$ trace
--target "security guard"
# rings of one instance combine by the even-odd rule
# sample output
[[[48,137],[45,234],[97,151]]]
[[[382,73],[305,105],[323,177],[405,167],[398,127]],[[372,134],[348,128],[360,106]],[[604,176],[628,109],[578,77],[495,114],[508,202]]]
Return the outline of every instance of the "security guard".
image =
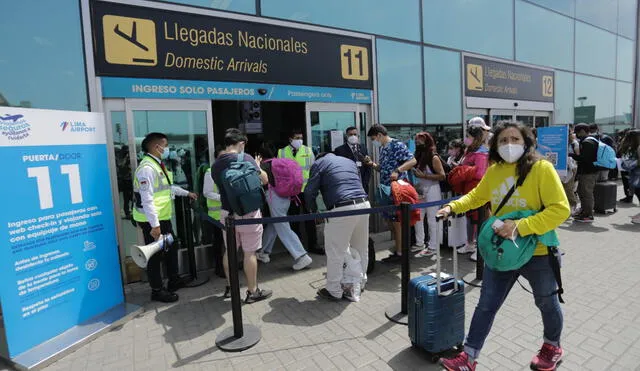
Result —
[[[278,158],[286,158],[294,160],[301,166],[303,173],[303,185],[301,193],[298,197],[302,204],[297,213],[303,213],[305,209],[305,204],[303,192],[309,179],[310,169],[314,162],[314,155],[311,148],[303,144],[303,132],[299,129],[293,129],[289,138],[289,145],[283,148],[278,151]],[[308,251],[318,254],[324,254],[324,251],[317,246],[317,241],[315,221],[311,220],[304,223],[307,247]],[[302,231],[300,223],[294,223],[294,228],[301,237]]]
[[[205,172],[203,187],[203,196],[205,196],[209,216],[220,222],[222,205],[219,191],[211,176],[211,170],[210,168]],[[212,242],[214,256],[215,274],[220,277],[224,278],[225,276],[223,268],[222,259],[224,251],[224,242],[222,233],[222,230],[216,226],[212,226],[211,228],[213,236]]]
[[[169,156],[168,140],[165,134],[153,132],[147,135],[142,142],[142,148],[145,153],[136,170],[134,182],[134,191],[136,202],[132,215],[137,224],[142,229],[145,245],[154,242],[163,234],[173,233],[171,221],[172,212],[172,200],[174,196],[187,196],[195,200],[198,195],[173,185],[172,173],[167,170],[161,161]],[[172,246],[168,253],[158,252],[151,257],[147,265],[147,272],[152,290],[151,300],[165,302],[174,302],[178,300],[178,295],[173,292],[184,286],[178,275],[177,247]],[[165,255],[167,259],[167,268],[169,280],[166,290],[161,276],[162,265]]]

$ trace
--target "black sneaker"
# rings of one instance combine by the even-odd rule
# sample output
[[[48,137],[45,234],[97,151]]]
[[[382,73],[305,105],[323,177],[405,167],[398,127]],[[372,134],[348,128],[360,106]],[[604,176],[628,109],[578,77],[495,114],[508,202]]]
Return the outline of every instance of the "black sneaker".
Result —
[[[188,279],[180,278],[178,278],[174,280],[170,280],[167,285],[167,289],[171,292],[174,292],[180,289],[185,287],[187,282],[188,282]]]
[[[633,202],[633,198],[631,197],[627,197],[623,198],[619,200],[618,201],[618,202],[623,203],[631,203]]]
[[[585,223],[590,223],[594,222],[594,217],[592,216],[579,216],[574,218],[574,222]]]
[[[231,293],[230,292],[231,288],[230,286],[226,286],[225,289],[225,291],[223,295],[223,298],[229,298],[231,297]]]
[[[156,301],[160,302],[169,303],[175,302],[179,300],[179,296],[176,294],[164,289],[160,289],[162,290],[152,290],[151,299],[152,301]]]
[[[398,253],[393,253],[388,256],[388,257],[381,260],[382,262],[387,263],[396,263],[401,261],[402,256],[397,254]]]
[[[334,296],[325,288],[324,288],[317,291],[317,295],[322,298],[327,300],[337,302],[342,300],[341,296],[340,298]]]
[[[245,299],[245,303],[248,304],[254,303],[268,298],[272,296],[272,290],[264,289],[257,288],[255,292],[253,294],[249,291],[247,291],[247,295]]]

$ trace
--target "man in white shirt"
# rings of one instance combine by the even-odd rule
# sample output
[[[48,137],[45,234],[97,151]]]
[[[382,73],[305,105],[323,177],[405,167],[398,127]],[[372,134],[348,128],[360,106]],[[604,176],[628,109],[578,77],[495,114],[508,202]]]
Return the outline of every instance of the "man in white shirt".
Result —
[[[145,153],[136,170],[134,181],[134,191],[136,203],[132,215],[137,224],[142,230],[145,244],[151,243],[159,239],[161,235],[173,234],[171,221],[172,211],[172,201],[175,196],[187,196],[195,200],[198,196],[173,184],[172,173],[167,171],[161,160],[168,158],[169,152],[167,136],[161,133],[149,133],[142,142],[142,148]],[[174,291],[184,286],[178,275],[178,267],[177,250],[176,246],[171,246],[168,252],[162,251],[155,254],[149,259],[147,266],[147,272],[152,290],[151,300],[165,302],[174,302],[178,300],[178,296]],[[165,255],[167,259],[168,284],[166,289],[164,286],[161,271]]]

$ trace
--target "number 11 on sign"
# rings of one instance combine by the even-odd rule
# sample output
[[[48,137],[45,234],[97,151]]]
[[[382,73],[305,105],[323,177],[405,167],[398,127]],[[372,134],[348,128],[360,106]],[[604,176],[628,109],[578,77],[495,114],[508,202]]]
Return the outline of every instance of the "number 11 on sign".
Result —
[[[31,167],[27,168],[27,173],[29,178],[36,178],[40,209],[48,209],[54,207],[49,168],[50,167],[45,166],[41,167]],[[80,173],[78,164],[60,165],[60,173],[68,176],[69,180],[69,187],[71,198],[71,202],[75,204],[83,202],[83,198],[81,186]]]

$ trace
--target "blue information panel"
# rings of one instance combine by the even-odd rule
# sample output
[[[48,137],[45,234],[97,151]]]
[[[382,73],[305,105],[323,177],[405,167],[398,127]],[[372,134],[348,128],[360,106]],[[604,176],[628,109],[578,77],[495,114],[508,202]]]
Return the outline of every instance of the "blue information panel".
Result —
[[[8,356],[12,358],[88,319],[100,314],[124,301],[112,203],[107,156],[105,129],[101,113],[56,111],[0,107],[0,154],[4,160],[6,179],[0,183],[0,192],[3,196],[3,211],[0,215],[0,235],[4,241],[0,254],[0,297],[9,352]]]
[[[554,165],[560,176],[566,176],[568,159],[568,126],[552,126],[550,127],[541,127],[537,128],[537,137],[538,151],[548,160]]]
[[[330,102],[337,103],[359,103],[370,104],[372,100],[372,90],[341,88],[285,85],[225,82],[129,78],[113,77],[101,77],[103,98],[161,98],[231,100],[272,101]]]

